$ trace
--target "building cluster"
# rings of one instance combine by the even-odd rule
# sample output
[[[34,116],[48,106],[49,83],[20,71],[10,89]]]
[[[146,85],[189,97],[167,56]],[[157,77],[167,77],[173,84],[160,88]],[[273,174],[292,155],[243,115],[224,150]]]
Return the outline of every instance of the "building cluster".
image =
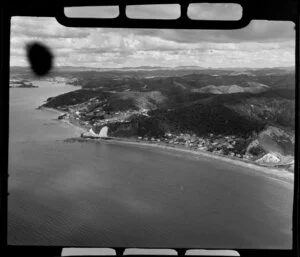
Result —
[[[145,141],[148,143],[163,144],[176,147],[180,147],[196,151],[207,151],[215,154],[240,158],[246,160],[256,160],[257,163],[262,164],[277,164],[282,163],[282,161],[276,157],[270,155],[264,155],[257,160],[257,156],[253,156],[248,149],[250,146],[246,149],[240,146],[246,140],[236,135],[229,135],[225,136],[220,134],[218,135],[211,133],[204,136],[198,136],[192,133],[172,133],[168,132],[163,135],[158,137],[144,136],[138,136],[137,139],[141,141]],[[87,129],[94,127],[101,127],[116,123],[130,123],[133,117],[139,116],[141,115],[148,116],[148,110],[144,109],[138,110],[131,110],[111,112],[104,111],[107,103],[107,99],[101,100],[94,98],[84,103],[66,107],[59,107],[58,109],[66,111],[66,113],[58,117],[60,119],[67,119],[76,124]],[[289,160],[283,162],[288,164],[294,164]],[[253,141],[251,145],[253,147]]]
[[[141,115],[148,116],[148,109],[132,110],[131,109],[124,111],[107,111],[106,108],[108,104],[108,100],[106,99],[100,100],[96,97],[90,99],[87,101],[80,104],[70,105],[67,107],[62,106],[58,106],[57,109],[68,112],[68,116],[64,116],[61,118],[67,118],[80,125],[86,127],[101,126],[105,126],[114,123],[127,123],[131,121],[132,117],[137,115]]]
[[[246,159],[250,159],[252,157],[248,154],[241,154],[240,151],[236,147],[239,141],[244,139],[238,137],[233,135],[231,136],[216,135],[212,134],[212,133],[205,137],[200,137],[195,134],[183,133],[178,134],[170,133],[165,133],[165,135],[161,137],[138,137],[139,140],[153,142],[161,142],[172,145],[176,146],[176,145],[188,148],[192,150],[207,151],[212,152],[216,154],[225,155]]]
[[[239,141],[245,140],[234,135],[227,136],[210,134],[201,137],[191,133],[181,133],[177,134],[173,133],[166,133],[160,137],[152,137],[146,136],[142,137],[138,137],[138,140],[146,141],[154,143],[163,143],[175,146],[179,146],[198,151],[208,151],[217,154],[224,155],[246,159],[250,159],[253,157],[248,154],[242,154],[240,149],[237,146]],[[107,99],[101,100],[93,98],[86,102],[68,107],[68,116],[62,116],[67,118],[81,126],[86,128],[106,126],[113,123],[129,123],[133,116],[140,115],[148,116],[147,109],[110,112],[104,110],[108,103]]]

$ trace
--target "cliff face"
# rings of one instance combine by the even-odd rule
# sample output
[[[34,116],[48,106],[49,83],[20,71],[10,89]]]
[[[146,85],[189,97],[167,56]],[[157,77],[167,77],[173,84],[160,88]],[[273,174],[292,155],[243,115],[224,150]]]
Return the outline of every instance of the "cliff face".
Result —
[[[292,169],[294,162],[294,133],[290,130],[280,128],[272,126],[266,126],[257,136],[255,140],[250,143],[247,148],[247,153],[252,153],[255,157],[256,162],[263,165],[272,166],[287,166]]]

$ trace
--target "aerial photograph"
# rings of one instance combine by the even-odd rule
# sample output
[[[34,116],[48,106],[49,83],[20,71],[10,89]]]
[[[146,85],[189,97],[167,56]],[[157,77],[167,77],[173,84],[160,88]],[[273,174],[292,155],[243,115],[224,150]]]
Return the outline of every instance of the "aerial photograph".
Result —
[[[291,249],[294,177],[295,119],[295,32],[293,23],[278,21],[253,21],[245,28],[234,30],[143,29],[115,28],[74,28],[61,26],[55,18],[13,17],[11,21],[9,135],[8,243],[12,245],[46,245],[69,246],[186,248],[251,249]],[[33,73],[28,62],[26,51],[36,43],[46,46],[53,55],[53,68],[46,76],[40,77]],[[142,11],[137,8],[131,13],[151,16],[155,13],[167,16],[175,14],[171,8]],[[215,15],[224,15],[236,9],[215,10]],[[94,11],[87,9],[81,12],[85,15]],[[202,14],[212,14],[204,8]]]

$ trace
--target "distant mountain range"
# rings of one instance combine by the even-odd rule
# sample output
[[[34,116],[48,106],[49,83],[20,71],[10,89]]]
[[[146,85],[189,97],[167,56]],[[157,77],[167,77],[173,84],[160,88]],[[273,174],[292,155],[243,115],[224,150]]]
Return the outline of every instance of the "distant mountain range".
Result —
[[[216,71],[220,70],[235,71],[239,72],[246,71],[253,71],[258,70],[267,71],[267,70],[271,71],[282,70],[289,71],[293,72],[295,69],[295,67],[282,67],[260,68],[248,68],[246,67],[242,68],[238,67],[232,68],[216,68],[196,66],[177,66],[173,67],[153,66],[148,66],[126,67],[102,67],[97,68],[95,67],[73,66],[56,66],[53,71],[58,71],[62,72],[64,71],[68,72],[83,71],[104,71],[121,70],[125,71],[140,70],[216,70]],[[30,67],[16,66],[12,66],[10,71],[19,72],[30,71]]]

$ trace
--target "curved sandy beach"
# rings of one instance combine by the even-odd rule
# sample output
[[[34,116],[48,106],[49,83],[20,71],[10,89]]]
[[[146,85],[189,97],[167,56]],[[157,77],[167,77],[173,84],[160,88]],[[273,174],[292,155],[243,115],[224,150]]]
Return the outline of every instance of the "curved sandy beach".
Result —
[[[131,145],[144,148],[149,148],[149,147],[162,149],[163,150],[173,151],[192,154],[195,157],[199,156],[206,157],[217,160],[233,164],[239,166],[248,168],[256,172],[260,172],[261,174],[293,184],[294,182],[294,174],[283,169],[267,167],[261,166],[246,160],[241,160],[236,158],[232,158],[214,154],[209,152],[200,151],[196,151],[188,149],[160,144],[154,143],[147,143],[139,141],[134,141],[129,139],[119,138],[114,138],[109,140],[99,139],[93,140],[95,139],[72,138],[64,140],[67,142],[72,142],[76,141],[83,142],[112,144],[120,144]]]

